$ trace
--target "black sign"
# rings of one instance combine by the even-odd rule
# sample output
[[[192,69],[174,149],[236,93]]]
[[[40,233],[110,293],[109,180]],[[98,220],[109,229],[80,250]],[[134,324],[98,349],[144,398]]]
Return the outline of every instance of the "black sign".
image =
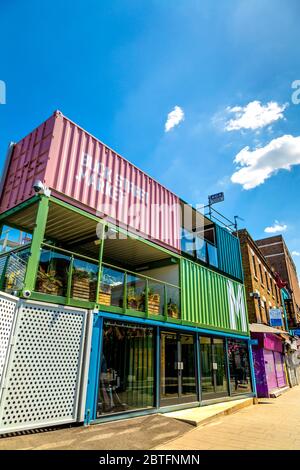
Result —
[[[221,192],[209,196],[208,198],[210,206],[212,204],[213,204],[224,201],[224,194],[225,193]]]

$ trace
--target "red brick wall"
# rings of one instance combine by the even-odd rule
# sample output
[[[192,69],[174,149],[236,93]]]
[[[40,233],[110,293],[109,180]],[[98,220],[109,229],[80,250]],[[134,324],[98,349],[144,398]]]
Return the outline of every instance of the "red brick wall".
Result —
[[[246,230],[239,230],[238,234],[240,242],[243,268],[249,320],[250,323],[256,322],[269,323],[269,314],[268,312],[271,307],[282,307],[282,302],[279,288],[277,287],[274,274],[266,260],[255,243]],[[250,296],[250,293],[258,291],[262,302],[265,297],[264,305],[266,307],[262,309],[262,303]],[[254,254],[254,260],[256,268],[256,274],[254,269],[252,251]],[[261,269],[258,267],[260,263]]]
[[[256,242],[263,254],[267,257],[268,263],[274,267],[274,268],[280,275],[283,280],[288,282],[288,287],[292,293],[293,306],[295,313],[295,319],[298,324],[300,321],[300,290],[296,267],[282,236],[278,235],[279,236],[270,237],[259,240]],[[269,256],[271,255],[277,255],[275,256]]]

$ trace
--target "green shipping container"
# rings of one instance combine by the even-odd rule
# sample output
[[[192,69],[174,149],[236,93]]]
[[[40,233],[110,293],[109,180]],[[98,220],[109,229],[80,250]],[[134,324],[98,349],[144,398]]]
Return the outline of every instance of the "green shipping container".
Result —
[[[243,272],[241,258],[240,248],[240,244],[238,238],[233,235],[226,229],[216,224],[216,237],[218,249],[218,265],[219,269],[228,274],[240,280],[243,280]]]
[[[244,334],[249,334],[247,310],[244,285],[242,283],[234,281],[203,266],[183,258],[181,259],[181,276],[182,320],[188,322],[194,323],[198,326]]]

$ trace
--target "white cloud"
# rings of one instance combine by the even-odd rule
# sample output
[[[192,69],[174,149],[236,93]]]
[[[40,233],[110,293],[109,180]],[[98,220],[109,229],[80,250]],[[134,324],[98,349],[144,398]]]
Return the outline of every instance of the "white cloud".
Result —
[[[245,190],[254,188],[262,183],[269,178],[280,169],[290,170],[292,166],[300,164],[300,136],[296,137],[289,135],[285,135],[269,142],[265,147],[257,148],[252,151],[248,146],[241,150],[235,157],[234,162],[238,165],[236,170],[230,178],[233,183],[241,184]]]
[[[274,224],[271,226],[265,228],[264,231],[266,233],[272,233],[283,232],[287,230],[287,226],[286,224],[282,224],[275,220]]]
[[[281,105],[276,102],[270,102],[263,106],[260,101],[255,100],[242,107],[240,106],[228,107],[226,112],[235,114],[234,119],[231,119],[226,123],[225,130],[230,131],[234,130],[247,129],[255,130],[256,129],[262,128],[284,117],[283,112],[286,108],[288,104]]]
[[[300,256],[300,252],[296,251],[292,251],[292,256]]]
[[[165,124],[165,132],[169,132],[170,130],[176,126],[182,121],[184,120],[184,114],[183,110],[179,106],[175,106],[173,110],[169,113],[168,114],[167,120]]]

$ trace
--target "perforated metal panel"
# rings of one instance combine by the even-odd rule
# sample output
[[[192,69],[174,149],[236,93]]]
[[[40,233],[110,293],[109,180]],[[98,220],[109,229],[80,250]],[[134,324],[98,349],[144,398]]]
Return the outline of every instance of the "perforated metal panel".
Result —
[[[86,310],[63,307],[32,302],[23,302],[19,308],[13,334],[12,344],[0,407],[0,433],[8,432],[76,421],[77,415],[86,320],[87,314]]]
[[[9,342],[11,334],[17,302],[18,302],[18,298],[0,292],[0,390],[1,388],[1,381],[4,368],[8,351]]]

